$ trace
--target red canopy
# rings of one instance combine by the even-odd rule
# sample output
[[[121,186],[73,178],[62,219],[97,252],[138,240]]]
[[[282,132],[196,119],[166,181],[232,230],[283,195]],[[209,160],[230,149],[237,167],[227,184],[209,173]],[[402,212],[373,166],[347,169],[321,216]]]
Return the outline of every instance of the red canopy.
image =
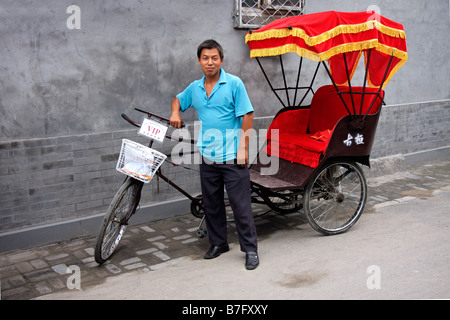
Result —
[[[355,70],[362,52],[365,54],[365,60],[367,64],[368,50],[372,48],[370,57],[368,79],[369,86],[380,87],[391,57],[392,61],[383,87],[387,84],[392,76],[407,61],[407,53],[404,29],[402,25],[386,18],[372,11],[354,13],[330,11],[279,19],[257,30],[246,33],[245,40],[250,49],[250,57],[259,57],[280,55],[289,52],[295,52],[299,55],[315,61],[324,61],[328,60],[333,78],[338,85],[344,85],[347,81],[344,62],[342,53],[346,53],[347,66],[351,78]]]

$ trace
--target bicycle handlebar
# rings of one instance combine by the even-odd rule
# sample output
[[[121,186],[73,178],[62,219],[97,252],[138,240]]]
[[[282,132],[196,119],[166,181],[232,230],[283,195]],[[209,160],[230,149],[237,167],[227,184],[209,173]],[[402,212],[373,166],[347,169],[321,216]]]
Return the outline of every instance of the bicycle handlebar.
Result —
[[[141,127],[141,124],[138,123],[134,121],[125,114],[122,113],[121,115],[122,117],[123,118],[131,124],[137,127]]]
[[[135,110],[144,113],[146,113],[149,118],[154,117],[161,121],[166,123],[166,124],[170,125],[170,120],[168,119],[155,114],[148,111],[143,110],[138,108],[135,108]],[[182,128],[186,126],[185,125],[182,121],[181,126]]]
[[[170,125],[170,120],[168,119],[147,111],[137,108],[134,109],[147,115],[149,118],[154,117],[161,121],[166,123],[166,124]],[[125,114],[121,114],[122,118],[123,118],[131,124],[137,127],[140,127],[141,125],[130,118]],[[184,126],[185,128],[185,125],[183,121],[181,124],[182,129]]]
[[[146,111],[136,108],[134,108],[138,111],[145,113],[150,117],[152,116],[157,118],[170,125],[170,123],[169,119],[162,117]],[[134,126],[140,128],[141,126],[141,124],[136,122],[130,118],[125,114],[121,114],[122,118],[124,119]],[[178,141],[184,141],[192,143],[190,144],[194,144],[197,142],[191,139],[185,139],[179,136]],[[166,138],[173,140],[171,136],[167,135],[166,134]],[[181,127],[185,127],[185,125],[186,124],[182,123]]]

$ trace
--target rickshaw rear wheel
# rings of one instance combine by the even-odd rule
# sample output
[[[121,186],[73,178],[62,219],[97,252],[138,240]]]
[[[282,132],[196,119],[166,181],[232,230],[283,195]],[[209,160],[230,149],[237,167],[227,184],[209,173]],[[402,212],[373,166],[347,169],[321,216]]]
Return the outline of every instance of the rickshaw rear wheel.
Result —
[[[345,160],[334,160],[318,170],[309,182],[304,193],[303,205],[308,222],[315,230],[325,235],[332,235],[345,232],[355,224],[362,214],[367,198],[367,183],[361,168],[356,162]]]

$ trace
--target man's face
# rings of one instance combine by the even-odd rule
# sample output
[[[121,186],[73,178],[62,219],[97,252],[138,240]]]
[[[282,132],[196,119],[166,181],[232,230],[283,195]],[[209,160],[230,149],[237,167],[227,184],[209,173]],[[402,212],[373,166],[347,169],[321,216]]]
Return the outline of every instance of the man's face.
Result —
[[[204,72],[205,76],[210,77],[216,76],[219,71],[220,73],[220,69],[223,63],[223,61],[220,57],[220,56],[219,52],[217,48],[212,48],[214,49],[204,49],[202,50],[200,58],[198,60],[203,72]]]

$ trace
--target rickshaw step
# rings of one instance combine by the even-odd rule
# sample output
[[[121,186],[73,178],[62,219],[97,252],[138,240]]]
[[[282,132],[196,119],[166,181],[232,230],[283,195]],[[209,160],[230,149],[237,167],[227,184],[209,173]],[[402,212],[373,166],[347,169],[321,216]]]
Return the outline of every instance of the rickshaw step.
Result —
[[[250,173],[250,181],[255,184],[259,186],[273,191],[280,190],[293,189],[297,189],[301,187],[299,186],[291,183],[277,178],[272,175],[263,175],[258,171],[250,169],[249,171]]]

